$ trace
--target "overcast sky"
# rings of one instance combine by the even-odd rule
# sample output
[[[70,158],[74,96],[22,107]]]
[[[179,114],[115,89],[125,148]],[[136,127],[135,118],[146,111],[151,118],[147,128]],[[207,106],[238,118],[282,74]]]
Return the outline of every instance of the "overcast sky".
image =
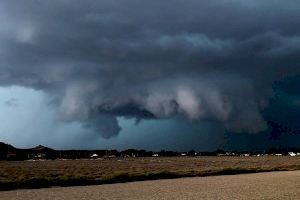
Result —
[[[133,148],[185,150],[193,149],[202,150],[213,150],[218,148],[263,149],[273,146],[300,146],[298,130],[300,111],[300,1],[258,0],[216,0],[206,1],[192,0],[186,1],[180,0],[163,1],[120,0],[84,1],[70,0],[28,1],[0,0],[0,140],[21,147],[27,147],[39,144],[47,145],[56,148]],[[284,126],[286,131],[276,132],[271,122]]]

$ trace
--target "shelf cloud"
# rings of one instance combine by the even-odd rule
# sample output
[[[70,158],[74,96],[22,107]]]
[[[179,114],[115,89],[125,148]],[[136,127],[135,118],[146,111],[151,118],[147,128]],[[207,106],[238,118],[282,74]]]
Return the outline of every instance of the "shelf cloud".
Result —
[[[212,121],[222,124],[229,132],[257,133],[267,129],[267,120],[263,113],[266,109],[270,109],[270,99],[274,97],[274,82],[300,74],[300,20],[300,3],[296,1],[221,0],[201,1],[196,0],[148,1],[133,0],[123,1],[114,0],[92,1],[63,0],[41,1],[30,0],[22,2],[13,0],[8,1],[0,0],[0,86],[23,86],[46,92],[57,109],[57,117],[63,121],[80,121],[84,127],[93,129],[105,138],[116,136],[121,129],[118,123],[118,117],[133,118],[137,120],[180,118],[191,121]]]

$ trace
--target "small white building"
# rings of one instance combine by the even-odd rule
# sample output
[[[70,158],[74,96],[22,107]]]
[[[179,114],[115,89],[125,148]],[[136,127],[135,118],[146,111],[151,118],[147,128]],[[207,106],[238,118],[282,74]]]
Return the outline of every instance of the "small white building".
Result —
[[[92,154],[91,158],[94,159],[96,159],[100,156],[97,154]]]
[[[293,157],[297,155],[293,152],[288,152],[288,155]]]

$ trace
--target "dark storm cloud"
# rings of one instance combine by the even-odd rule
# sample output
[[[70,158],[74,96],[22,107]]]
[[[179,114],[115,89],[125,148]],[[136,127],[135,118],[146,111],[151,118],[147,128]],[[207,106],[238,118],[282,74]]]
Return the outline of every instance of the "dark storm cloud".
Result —
[[[17,85],[43,90],[52,95],[59,110],[59,117],[63,120],[80,121],[88,127],[93,127],[106,138],[116,135],[120,129],[117,119],[118,116],[131,117],[139,119],[182,117],[191,120],[208,120],[220,122],[229,130],[235,132],[259,132],[267,128],[266,120],[261,113],[269,105],[269,98],[273,95],[272,82],[300,72],[300,11],[300,3],[296,1],[256,1],[236,0],[188,1],[174,0],[165,2],[132,0],[126,1],[55,1],[3,1],[0,4],[0,86]]]

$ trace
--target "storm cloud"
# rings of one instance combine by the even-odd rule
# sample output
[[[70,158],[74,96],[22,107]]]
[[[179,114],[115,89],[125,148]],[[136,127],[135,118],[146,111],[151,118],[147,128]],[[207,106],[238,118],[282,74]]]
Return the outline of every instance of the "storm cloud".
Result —
[[[92,128],[105,138],[116,136],[121,129],[118,123],[117,117],[134,118],[138,120],[153,119],[180,118],[191,121],[212,121],[222,124],[228,131],[235,132],[257,133],[267,129],[267,120],[262,113],[273,104],[269,102],[274,96],[274,82],[300,73],[300,3],[296,1],[221,0],[201,1],[192,0],[152,1],[129,0],[125,1],[112,0],[94,1],[61,0],[43,1],[8,1],[0,0],[0,87],[16,85],[41,90],[49,94],[50,100],[57,109],[58,119],[65,121],[80,121],[84,127]]]

